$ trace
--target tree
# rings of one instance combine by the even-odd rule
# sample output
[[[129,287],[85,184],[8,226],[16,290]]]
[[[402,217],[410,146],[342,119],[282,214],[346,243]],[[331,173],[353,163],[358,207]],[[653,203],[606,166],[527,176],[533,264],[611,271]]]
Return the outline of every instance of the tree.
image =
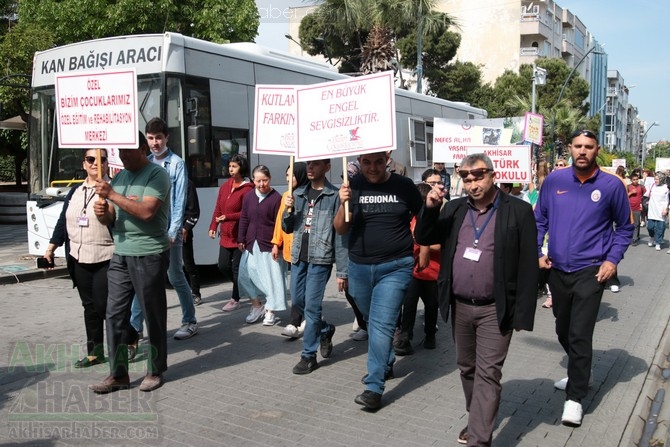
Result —
[[[326,0],[313,13],[308,15],[302,21],[299,30],[301,45],[310,56],[320,54],[330,59],[336,58],[341,61],[340,71],[344,73],[364,73],[394,68],[397,61],[405,67],[412,67],[416,66],[417,30],[421,30],[422,38],[426,41],[443,34],[452,23],[452,19],[446,14],[435,11],[436,0]],[[396,47],[403,39],[404,43],[401,58]],[[407,41],[413,49],[413,55],[407,50]],[[430,54],[430,50],[426,47],[426,53]]]
[[[251,41],[256,37],[259,23],[258,11],[253,0],[30,0],[9,1],[0,0],[0,15],[9,18],[19,18],[18,24],[8,28],[0,25],[0,56],[6,70],[5,75],[28,74],[32,73],[32,60],[34,53],[58,45],[111,36],[171,31],[215,42],[226,42]],[[28,121],[28,95],[26,90],[0,86],[0,97],[3,118],[19,115]],[[14,155],[17,173],[20,172],[20,164],[26,156],[25,145],[16,131],[0,133],[0,154]]]
[[[426,74],[429,81],[429,93],[435,96],[447,99],[453,101],[466,102],[472,104],[478,101],[479,97],[477,91],[482,88],[482,73],[480,68],[471,62],[462,62],[458,61],[443,68],[431,70]]]
[[[19,115],[27,123],[29,119],[28,111],[29,107],[29,89],[11,87],[6,84],[23,85],[29,87],[30,74],[32,70],[32,58],[35,52],[47,48],[54,39],[47,29],[35,28],[20,23],[12,28],[0,39],[0,54],[5,64],[6,71],[4,75],[5,80],[0,87],[0,101],[2,105],[2,120]],[[26,132],[14,130],[5,130],[0,133],[0,156],[13,156],[15,179],[17,186],[21,186],[22,172],[22,163],[26,158],[27,136]]]
[[[116,0],[19,0],[19,17],[21,22],[50,30],[55,37],[54,44],[59,45],[92,39],[118,35],[148,33],[178,32],[185,35],[221,43],[227,41],[236,42],[253,40],[257,34],[259,19],[255,3],[251,0]]]

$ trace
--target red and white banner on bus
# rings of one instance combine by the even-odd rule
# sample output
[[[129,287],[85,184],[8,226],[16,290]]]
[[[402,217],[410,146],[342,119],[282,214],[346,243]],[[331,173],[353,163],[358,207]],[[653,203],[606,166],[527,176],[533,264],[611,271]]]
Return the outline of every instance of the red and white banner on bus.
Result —
[[[138,148],[138,123],[137,78],[135,69],[123,69],[125,70],[105,71],[58,75],[55,82],[59,147],[64,148]]]

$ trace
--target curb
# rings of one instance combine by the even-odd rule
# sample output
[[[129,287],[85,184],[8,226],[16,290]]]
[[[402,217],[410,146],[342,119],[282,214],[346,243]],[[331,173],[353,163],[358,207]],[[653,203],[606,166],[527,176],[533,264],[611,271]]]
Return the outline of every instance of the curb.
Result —
[[[67,266],[60,266],[50,270],[36,270],[36,269],[13,273],[4,272],[0,270],[0,285],[14,284],[24,282],[42,279],[66,276],[68,275]]]

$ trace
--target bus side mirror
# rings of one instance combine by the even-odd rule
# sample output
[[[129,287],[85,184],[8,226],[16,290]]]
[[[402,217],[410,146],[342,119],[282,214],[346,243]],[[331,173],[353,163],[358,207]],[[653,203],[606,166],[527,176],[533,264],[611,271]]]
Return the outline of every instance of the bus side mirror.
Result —
[[[205,151],[204,149],[205,141],[205,130],[203,125],[189,125],[188,128],[188,150],[190,156],[197,155],[203,155]]]

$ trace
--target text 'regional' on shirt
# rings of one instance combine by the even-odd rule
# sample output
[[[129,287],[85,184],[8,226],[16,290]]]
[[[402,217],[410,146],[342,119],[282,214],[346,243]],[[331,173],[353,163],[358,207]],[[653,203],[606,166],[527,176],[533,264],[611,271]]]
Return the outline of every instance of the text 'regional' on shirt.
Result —
[[[352,261],[363,264],[373,264],[385,262],[413,255],[413,240],[410,228],[410,223],[413,216],[417,214],[422,204],[422,199],[418,190],[411,179],[396,174],[392,174],[386,182],[379,184],[373,184],[368,182],[363,175],[358,175],[351,179],[350,186],[352,191],[351,208],[353,215],[349,237],[349,256]]]

